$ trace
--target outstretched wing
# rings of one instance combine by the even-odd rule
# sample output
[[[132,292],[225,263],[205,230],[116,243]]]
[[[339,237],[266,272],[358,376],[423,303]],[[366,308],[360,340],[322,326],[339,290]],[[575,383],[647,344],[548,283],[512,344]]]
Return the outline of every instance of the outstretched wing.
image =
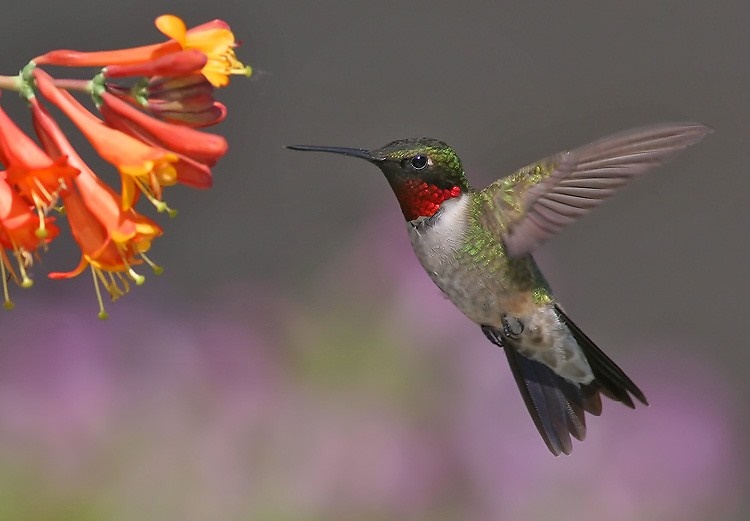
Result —
[[[695,144],[712,131],[709,127],[696,123],[667,123],[628,130],[596,141],[571,151],[559,153],[526,167],[494,183],[481,192],[493,211],[487,212],[503,222],[497,223],[504,231],[502,238],[509,256],[517,258],[529,253],[538,245],[610,197],[629,180],[672,159],[689,146]]]

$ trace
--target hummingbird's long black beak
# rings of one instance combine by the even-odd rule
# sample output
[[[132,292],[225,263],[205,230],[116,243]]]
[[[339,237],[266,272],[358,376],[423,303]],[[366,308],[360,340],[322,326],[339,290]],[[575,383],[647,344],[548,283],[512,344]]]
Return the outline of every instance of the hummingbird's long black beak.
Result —
[[[356,148],[334,147],[303,145],[288,145],[286,148],[299,151],[306,151],[323,152],[339,154],[354,157],[361,158],[371,162],[381,161],[381,159],[374,157],[369,150]]]

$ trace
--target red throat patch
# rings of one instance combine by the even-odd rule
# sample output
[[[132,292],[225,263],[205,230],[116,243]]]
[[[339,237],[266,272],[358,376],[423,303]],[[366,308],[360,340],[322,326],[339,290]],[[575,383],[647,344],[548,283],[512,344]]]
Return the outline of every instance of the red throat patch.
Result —
[[[462,194],[460,188],[456,186],[446,189],[440,188],[434,185],[418,179],[410,179],[394,189],[404,215],[407,221],[411,221],[420,217],[431,217],[439,210],[443,202],[449,199],[457,197]]]

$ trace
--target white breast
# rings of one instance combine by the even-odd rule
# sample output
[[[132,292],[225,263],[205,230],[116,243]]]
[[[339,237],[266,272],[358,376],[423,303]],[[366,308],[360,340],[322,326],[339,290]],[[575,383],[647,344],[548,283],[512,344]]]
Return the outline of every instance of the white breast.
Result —
[[[461,246],[467,225],[466,218],[469,198],[466,194],[443,203],[439,212],[431,218],[412,221],[407,225],[409,234],[415,253],[426,270],[432,274],[442,265],[453,258],[455,250]]]

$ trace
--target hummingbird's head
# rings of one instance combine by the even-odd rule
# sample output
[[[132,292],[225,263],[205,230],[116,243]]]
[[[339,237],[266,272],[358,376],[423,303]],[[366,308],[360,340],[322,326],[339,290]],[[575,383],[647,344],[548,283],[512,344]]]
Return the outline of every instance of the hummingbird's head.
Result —
[[[414,138],[395,141],[379,149],[373,150],[350,148],[307,146],[288,146],[292,150],[315,151],[336,153],[364,159],[378,166],[385,175],[397,198],[407,221],[434,215],[445,201],[459,196],[470,190],[459,158],[455,152],[444,142],[429,138]]]

